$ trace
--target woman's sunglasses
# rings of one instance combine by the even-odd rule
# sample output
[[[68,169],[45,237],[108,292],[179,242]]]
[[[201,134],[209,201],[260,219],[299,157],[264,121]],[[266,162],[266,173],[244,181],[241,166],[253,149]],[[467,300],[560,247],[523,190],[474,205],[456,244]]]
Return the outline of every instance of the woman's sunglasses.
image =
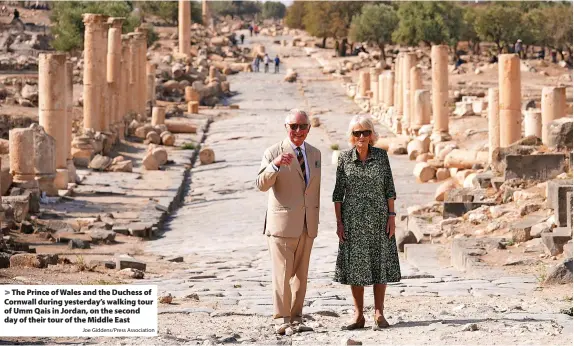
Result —
[[[370,130],[364,130],[362,131],[353,131],[352,134],[353,136],[358,138],[359,137],[362,135],[364,136],[362,137],[370,137],[372,133],[372,131]]]
[[[291,130],[296,131],[298,127],[301,131],[304,131],[308,129],[309,128],[309,124],[288,124]]]

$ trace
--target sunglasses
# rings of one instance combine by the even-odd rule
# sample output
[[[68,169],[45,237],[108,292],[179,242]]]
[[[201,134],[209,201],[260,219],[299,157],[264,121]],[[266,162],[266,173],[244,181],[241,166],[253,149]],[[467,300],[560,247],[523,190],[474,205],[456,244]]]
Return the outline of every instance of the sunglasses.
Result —
[[[353,136],[358,138],[359,137],[362,135],[364,136],[362,137],[370,137],[372,133],[372,131],[370,130],[364,130],[362,131],[353,131],[352,134]]]
[[[295,131],[299,128],[301,131],[305,131],[305,130],[309,129],[309,124],[288,124],[291,130]]]

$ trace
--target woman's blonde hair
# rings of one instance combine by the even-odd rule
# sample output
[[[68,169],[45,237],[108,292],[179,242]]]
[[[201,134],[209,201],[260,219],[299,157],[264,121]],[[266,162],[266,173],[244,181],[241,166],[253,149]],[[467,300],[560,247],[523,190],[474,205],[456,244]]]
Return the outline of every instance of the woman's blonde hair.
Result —
[[[356,125],[360,125],[363,129],[372,131],[371,137],[369,143],[370,145],[374,145],[378,138],[378,135],[375,130],[374,124],[369,116],[359,115],[355,115],[352,119],[349,124],[347,135],[348,137],[348,142],[351,147],[354,147],[357,139],[352,135],[353,129]]]

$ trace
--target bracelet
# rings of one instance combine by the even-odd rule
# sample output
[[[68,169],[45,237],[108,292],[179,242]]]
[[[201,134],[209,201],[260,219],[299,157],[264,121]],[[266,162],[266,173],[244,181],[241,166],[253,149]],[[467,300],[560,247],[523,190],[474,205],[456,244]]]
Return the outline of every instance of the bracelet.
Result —
[[[396,213],[394,212],[389,212],[389,214],[388,212],[389,216],[396,216]]]

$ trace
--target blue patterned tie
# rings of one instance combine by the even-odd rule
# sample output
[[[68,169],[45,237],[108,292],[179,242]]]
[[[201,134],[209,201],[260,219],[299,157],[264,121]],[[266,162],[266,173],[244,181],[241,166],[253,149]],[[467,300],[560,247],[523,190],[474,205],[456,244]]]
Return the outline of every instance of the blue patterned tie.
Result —
[[[297,157],[305,182],[305,184],[307,184],[307,180],[305,162],[304,157],[302,151],[300,147],[297,147]]]

